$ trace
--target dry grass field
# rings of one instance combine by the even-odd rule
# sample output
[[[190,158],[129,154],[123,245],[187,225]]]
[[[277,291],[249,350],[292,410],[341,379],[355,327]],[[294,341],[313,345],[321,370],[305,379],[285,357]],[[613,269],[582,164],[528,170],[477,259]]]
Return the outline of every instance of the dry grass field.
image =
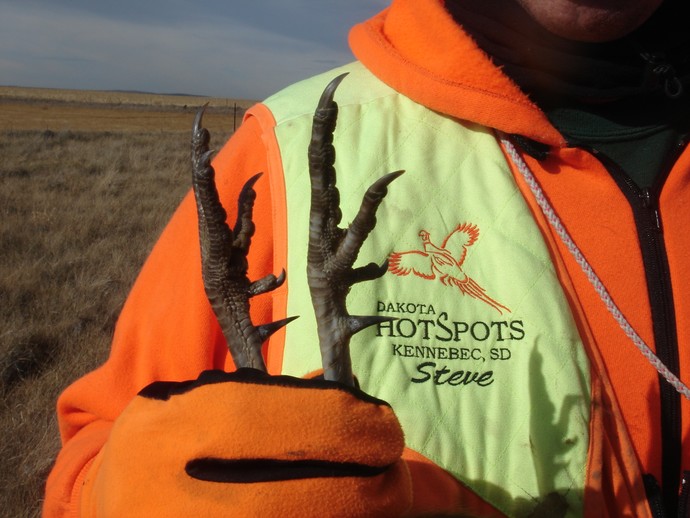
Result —
[[[209,101],[205,125],[213,132],[213,145],[217,150],[233,131],[235,114],[238,122],[249,101],[109,92],[88,92],[0,87],[0,395],[0,516],[31,517],[39,516],[44,482],[59,446],[54,410],[56,397],[66,385],[105,360],[114,324],[130,286],[153,243],[190,184],[188,144],[195,108]]]

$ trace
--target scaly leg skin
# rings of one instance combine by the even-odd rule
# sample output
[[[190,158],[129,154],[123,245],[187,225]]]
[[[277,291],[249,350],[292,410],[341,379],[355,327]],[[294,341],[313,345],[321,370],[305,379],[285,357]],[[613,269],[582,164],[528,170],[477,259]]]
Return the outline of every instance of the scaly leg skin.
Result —
[[[247,255],[255,228],[252,219],[253,206],[256,195],[253,186],[262,173],[255,175],[246,182],[239,196],[236,223],[232,231],[226,223],[226,213],[220,202],[215,183],[215,172],[210,163],[213,152],[209,150],[209,132],[201,126],[205,106],[198,111],[194,123],[192,138],[192,166],[193,186],[197,207],[204,288],[225,337],[236,368],[249,367],[266,372],[265,363],[261,353],[263,342],[273,333],[295,318],[290,318],[257,327],[252,324],[249,313],[249,297],[276,289],[286,280],[284,271],[277,277],[272,274],[252,283],[247,276]]]
[[[333,99],[336,88],[347,74],[343,74],[331,81],[322,94],[313,119],[312,134],[308,152],[311,187],[311,203],[307,270],[309,287],[315,311],[325,379],[354,386],[354,382],[349,347],[350,338],[358,331],[375,324],[393,319],[389,317],[373,316],[350,316],[346,307],[346,296],[353,284],[382,277],[388,269],[387,261],[380,265],[374,263],[358,268],[352,268],[363,243],[376,224],[376,210],[387,193],[387,186],[404,171],[397,171],[384,176],[371,185],[365,194],[357,215],[347,229],[338,228],[342,215],[339,205],[339,192],[336,186],[335,151],[332,141],[339,109]]]

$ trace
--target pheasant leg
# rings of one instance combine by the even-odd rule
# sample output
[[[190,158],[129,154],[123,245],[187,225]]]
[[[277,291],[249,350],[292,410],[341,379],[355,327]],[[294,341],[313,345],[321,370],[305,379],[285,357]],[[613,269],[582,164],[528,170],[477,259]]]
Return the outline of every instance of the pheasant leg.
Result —
[[[346,230],[338,227],[342,217],[339,201],[340,197],[336,184],[335,157],[333,138],[339,108],[334,100],[335,90],[346,75],[341,75],[331,81],[322,94],[313,118],[312,134],[308,152],[311,187],[311,201],[307,274],[313,306],[315,311],[325,379],[354,386],[354,382],[349,347],[350,338],[360,330],[380,322],[391,321],[390,317],[349,315],[346,306],[346,296],[354,283],[380,278],[387,270],[387,261],[380,265],[372,263],[363,267],[352,268],[363,243],[376,224],[376,210],[387,193],[387,186],[403,172],[397,171],[384,176],[371,185],[365,194],[357,215]]]

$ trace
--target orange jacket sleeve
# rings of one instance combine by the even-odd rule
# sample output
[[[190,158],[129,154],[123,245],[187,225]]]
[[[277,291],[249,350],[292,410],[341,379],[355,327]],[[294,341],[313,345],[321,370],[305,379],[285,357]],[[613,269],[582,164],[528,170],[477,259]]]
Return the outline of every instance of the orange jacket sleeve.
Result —
[[[47,482],[43,516],[76,516],[82,481],[88,467],[107,439],[112,423],[141,389],[156,380],[178,381],[196,378],[201,371],[208,369],[234,370],[224,339],[204,293],[200,267],[197,221],[193,196],[190,192],[184,199],[154,247],[131,291],[118,320],[109,357],[104,365],[75,382],[58,399],[58,420],[63,447]],[[228,221],[234,221],[233,208],[242,185],[252,175],[266,170],[266,155],[258,123],[250,116],[214,159],[218,188],[223,205],[228,208]],[[256,227],[249,258],[249,277],[256,279],[272,271],[272,251],[271,206],[268,182],[265,178],[256,183],[257,198],[254,215]],[[252,298],[252,312],[255,323],[271,321],[270,295]]]

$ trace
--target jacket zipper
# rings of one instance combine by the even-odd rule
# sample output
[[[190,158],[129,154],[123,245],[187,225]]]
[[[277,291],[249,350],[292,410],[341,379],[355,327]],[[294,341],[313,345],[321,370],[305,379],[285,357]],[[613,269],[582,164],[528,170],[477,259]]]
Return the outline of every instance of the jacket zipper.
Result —
[[[676,321],[670,275],[663,234],[663,225],[658,202],[661,189],[673,165],[682,151],[685,142],[681,142],[670,158],[672,159],[652,187],[642,189],[635,184],[618,165],[596,151],[592,150],[608,170],[631,205],[635,221],[642,254],[652,315],[654,339],[656,354],[671,372],[679,377],[679,363]],[[660,376],[662,470],[661,493],[665,509],[669,516],[676,516],[678,507],[678,485],[681,468],[681,427],[680,396],[675,389]]]
[[[667,518],[664,508],[663,499],[660,488],[654,476],[646,473],[643,478],[648,504],[650,508],[652,518]]]

